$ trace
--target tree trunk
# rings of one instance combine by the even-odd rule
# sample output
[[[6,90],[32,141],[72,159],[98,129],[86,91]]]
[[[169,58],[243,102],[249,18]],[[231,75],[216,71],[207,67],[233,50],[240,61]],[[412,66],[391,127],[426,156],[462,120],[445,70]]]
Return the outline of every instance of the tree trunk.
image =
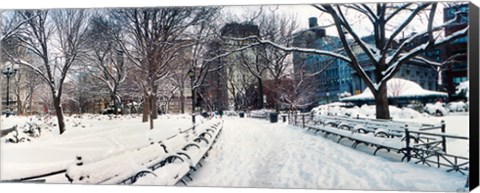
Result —
[[[113,102],[113,106],[114,114],[116,115],[119,113],[117,112],[118,106],[118,102],[116,96],[116,92],[112,92],[111,95],[111,99]],[[80,104],[79,107],[80,109]]]
[[[154,125],[153,120],[157,118],[154,116],[157,116],[156,111],[156,105],[155,100],[156,102],[156,97],[154,96],[152,96],[148,98],[150,98],[150,104],[152,112],[150,114],[150,129],[153,129],[154,127]]]
[[[60,134],[63,134],[65,131],[65,127],[63,111],[61,105],[61,98],[59,97],[55,97],[53,98],[54,102],[54,107],[55,109],[58,122],[59,130]]]
[[[170,106],[171,98],[167,98],[166,104],[165,107],[165,113],[168,114],[169,114]]]
[[[18,115],[24,115],[23,104],[22,99],[21,101],[20,96],[21,95],[17,94],[17,109]]]
[[[258,79],[259,93],[259,100],[260,98],[259,105],[258,103],[260,109],[263,109],[264,108],[263,95],[263,83],[261,78],[256,78]]]
[[[158,96],[154,95],[150,97],[151,113],[151,118],[153,119],[157,119],[158,117],[157,99],[157,97]]]
[[[184,88],[180,89],[180,100],[181,110],[181,114],[184,114],[185,112],[185,102],[184,89],[182,89]]]
[[[150,101],[149,96],[144,96],[144,101],[143,108],[144,106],[143,111],[142,122],[147,122],[148,120],[148,116],[150,112]]]
[[[275,79],[274,84],[274,89],[272,89],[272,90],[274,94],[274,102],[273,100],[274,104],[275,110],[278,114],[279,110],[279,106],[278,101],[279,101],[278,92],[277,92],[279,89],[280,84],[280,80],[279,79]]]
[[[32,106],[33,102],[33,95],[34,97],[33,89],[31,89],[31,95],[29,99],[29,114],[30,114],[34,113],[32,112],[33,108],[33,104]]]
[[[374,93],[376,108],[376,118],[379,119],[390,119],[389,105],[388,101],[387,88],[386,83],[381,84],[381,85],[379,90],[375,92]]]
[[[151,86],[153,87],[153,91],[151,96],[150,97],[151,113],[151,118],[153,119],[157,119],[158,117],[157,99],[157,96],[158,86],[156,85]]]

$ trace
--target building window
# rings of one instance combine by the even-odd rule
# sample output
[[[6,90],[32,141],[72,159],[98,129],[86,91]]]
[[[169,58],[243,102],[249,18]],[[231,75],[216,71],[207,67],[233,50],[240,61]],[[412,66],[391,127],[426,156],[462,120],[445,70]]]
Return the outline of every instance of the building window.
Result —
[[[459,84],[468,80],[468,77],[454,77],[453,80],[454,85],[455,84]]]

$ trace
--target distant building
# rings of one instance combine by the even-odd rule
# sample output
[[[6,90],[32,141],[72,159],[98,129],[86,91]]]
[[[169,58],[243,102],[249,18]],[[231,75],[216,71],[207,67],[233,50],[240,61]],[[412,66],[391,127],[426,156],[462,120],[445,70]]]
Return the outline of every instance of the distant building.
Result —
[[[219,110],[234,109],[236,110],[250,108],[261,108],[263,105],[262,99],[263,95],[263,83],[253,76],[252,74],[242,63],[247,62],[253,65],[258,64],[262,61],[260,52],[262,48],[250,48],[240,52],[233,53],[225,57],[221,57],[210,63],[210,69],[217,69],[210,72],[206,75],[204,83],[200,89],[200,98],[202,107],[207,110]],[[209,45],[209,53],[210,57],[215,57],[221,54],[225,51],[234,49],[249,44],[249,41],[244,41],[228,40],[229,37],[234,38],[245,37],[253,35],[259,35],[259,31],[258,26],[250,23],[227,23],[221,30],[221,35],[226,38],[226,42],[211,42]],[[247,102],[247,98],[251,98],[251,95],[257,95],[251,101],[256,101],[255,105]],[[254,84],[259,86],[254,89]]]
[[[327,103],[330,101],[337,100],[339,94],[346,91],[348,92],[352,92],[350,75],[351,69],[345,61],[328,56],[312,54],[308,54],[297,52],[293,52],[293,63],[295,75],[297,80],[300,78],[309,79],[315,84],[316,90],[315,88],[314,107],[319,103]],[[309,26],[310,28],[294,34],[294,41],[293,45],[297,47],[310,48],[314,48],[333,51],[342,49],[341,43],[338,37],[327,35],[325,29],[318,27],[317,18],[311,17],[313,18],[309,18]],[[300,71],[305,71],[304,77],[300,77]],[[341,77],[341,75],[347,75]]]
[[[447,60],[443,67],[445,69],[443,77],[443,82],[445,89],[448,93],[452,101],[459,97],[455,94],[455,90],[456,86],[465,81],[468,80],[467,50],[468,48],[468,37],[464,36],[450,43],[445,46],[445,59]],[[444,22],[446,22],[456,18],[456,22],[450,25],[445,28],[445,37],[461,29],[464,29],[468,24],[468,16],[469,4],[458,4],[453,6],[444,8]]]

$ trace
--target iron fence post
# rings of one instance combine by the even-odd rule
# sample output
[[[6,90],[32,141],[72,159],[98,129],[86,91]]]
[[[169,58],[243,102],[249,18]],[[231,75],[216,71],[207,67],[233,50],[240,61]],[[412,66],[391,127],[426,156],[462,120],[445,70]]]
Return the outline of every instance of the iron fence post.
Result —
[[[410,134],[408,129],[408,125],[406,125],[405,131],[406,137],[405,135],[406,145],[406,153],[407,161],[408,163],[411,159],[411,155],[410,140]]]
[[[447,153],[446,142],[446,138],[444,135],[442,138],[442,147],[444,152]],[[446,125],[444,120],[442,120],[441,123],[441,132],[444,133],[446,132]]]
[[[302,114],[302,127],[305,128],[305,114]]]

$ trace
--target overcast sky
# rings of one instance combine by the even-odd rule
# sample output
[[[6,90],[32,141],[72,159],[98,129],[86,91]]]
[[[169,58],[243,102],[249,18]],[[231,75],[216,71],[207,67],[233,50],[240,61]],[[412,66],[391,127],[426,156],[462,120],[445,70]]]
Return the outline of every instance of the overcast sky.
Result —
[[[308,18],[313,17],[317,17],[319,26],[324,26],[332,24],[332,21],[330,16],[326,14],[321,15],[322,12],[312,6],[307,4],[301,5],[290,5],[264,6],[264,10],[269,9],[274,9],[278,6],[278,12],[285,14],[292,15],[290,14],[296,15],[300,29],[304,29],[308,28]],[[350,19],[351,24],[353,25],[356,32],[362,36],[371,35],[373,31],[372,25],[364,15],[354,11],[345,12],[346,17]],[[405,34],[406,36],[413,32],[425,31],[427,26],[426,16],[424,12],[422,18],[418,17],[414,20],[411,23],[405,30]],[[240,18],[246,12],[260,9],[260,6],[253,5],[249,6],[227,6],[223,11],[227,13],[237,14]],[[439,25],[443,23],[443,5],[438,3],[437,11],[435,18],[434,25]],[[406,12],[394,18],[390,23],[394,26],[398,26],[408,15]],[[338,36],[335,26],[327,27],[327,34],[330,35]]]
[[[182,6],[205,5],[227,5],[224,12],[231,12],[240,16],[247,10],[255,10],[259,8],[258,3],[267,4],[279,4],[279,11],[288,14],[293,14],[297,16],[297,22],[302,30],[308,28],[308,17],[320,17],[320,11],[309,5],[313,3],[338,3],[338,0],[298,0],[294,1],[290,0],[266,0],[262,1],[244,0],[209,0],[199,1],[193,0],[171,1],[139,0],[93,0],[71,1],[47,0],[2,0],[0,8],[71,8],[80,7],[84,8],[99,7],[122,7],[165,6]],[[355,27],[354,28],[361,35],[368,35],[372,33],[371,25],[359,14],[346,13],[347,17],[350,17]],[[422,31],[426,29],[425,21],[421,21],[420,19],[416,19],[413,25],[406,29],[406,35],[415,31]],[[443,7],[440,3],[439,5],[435,23],[437,25],[443,23]],[[319,25],[326,25],[331,23],[330,17],[324,14],[319,20]],[[326,30],[328,35],[336,35],[336,29],[332,27]],[[379,2],[377,1],[365,0],[361,1],[357,0],[350,0],[347,2]],[[397,17],[398,20],[391,23],[399,24],[405,17]],[[403,1],[389,0],[389,2],[405,2]],[[238,5],[253,4],[249,6],[238,6]]]

